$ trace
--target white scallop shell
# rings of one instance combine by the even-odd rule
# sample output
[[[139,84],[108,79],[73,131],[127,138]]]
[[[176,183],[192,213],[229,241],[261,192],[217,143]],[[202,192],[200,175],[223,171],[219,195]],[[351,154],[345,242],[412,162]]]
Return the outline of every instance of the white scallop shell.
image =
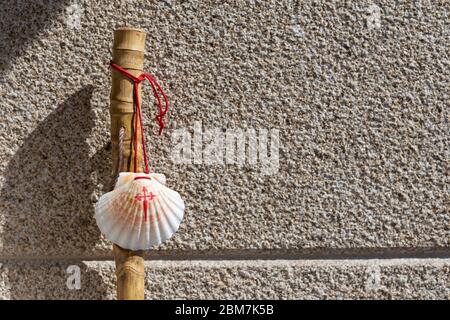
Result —
[[[144,250],[160,244],[171,237],[177,230],[183,218],[185,206],[179,194],[165,186],[165,176],[161,174],[149,174],[124,172],[120,174],[114,190],[103,195],[96,204],[95,211],[95,217],[99,228],[106,238],[124,248],[134,250]]]

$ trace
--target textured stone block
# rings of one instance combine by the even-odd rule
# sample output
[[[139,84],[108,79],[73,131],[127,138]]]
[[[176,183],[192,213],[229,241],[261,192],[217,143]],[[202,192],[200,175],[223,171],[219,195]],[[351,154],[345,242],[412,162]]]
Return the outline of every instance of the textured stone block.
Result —
[[[250,3],[246,1],[165,1],[144,3],[140,1],[22,1],[2,0],[0,6],[0,115],[2,119],[0,134],[0,252],[2,256],[103,256],[112,254],[110,244],[101,237],[93,219],[93,204],[110,183],[109,102],[110,74],[106,61],[111,58],[112,30],[131,21],[148,31],[146,69],[163,82],[171,101],[168,133],[161,139],[152,118],[156,111],[149,101],[144,105],[152,167],[168,176],[168,185],[180,191],[186,200],[186,217],[178,234],[160,250],[200,250],[413,247],[449,247],[448,177],[446,163],[448,156],[448,41],[444,22],[450,9],[448,1],[418,4],[407,1],[379,1],[380,23],[370,24],[372,2],[342,2],[317,4],[310,1],[270,1]],[[262,175],[259,163],[243,165],[176,164],[170,159],[174,148],[170,135],[175,128],[193,127],[195,119],[201,121],[204,128],[280,129],[279,172],[274,175]],[[282,294],[268,291],[267,296]]]
[[[146,299],[376,299],[450,299],[450,259],[432,259],[428,260],[400,259],[398,260],[344,260],[290,261],[286,260],[268,261],[147,261],[146,266]],[[0,298],[7,299],[111,299],[115,297],[114,276],[114,267],[112,262],[89,262],[75,261],[70,263],[59,262],[25,263],[5,262],[0,268]],[[80,290],[70,290],[73,284],[68,278],[74,272],[66,273],[69,265],[80,266]]]

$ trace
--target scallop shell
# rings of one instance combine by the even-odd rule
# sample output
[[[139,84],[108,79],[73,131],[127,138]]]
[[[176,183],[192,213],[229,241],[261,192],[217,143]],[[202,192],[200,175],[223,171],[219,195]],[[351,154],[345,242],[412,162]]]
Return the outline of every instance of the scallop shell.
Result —
[[[185,206],[179,194],[165,186],[165,176],[161,174],[130,173],[120,173],[114,190],[103,195],[96,204],[95,211],[95,217],[99,228],[106,238],[124,248],[135,250],[144,250],[160,244],[171,237],[177,230],[183,218]]]

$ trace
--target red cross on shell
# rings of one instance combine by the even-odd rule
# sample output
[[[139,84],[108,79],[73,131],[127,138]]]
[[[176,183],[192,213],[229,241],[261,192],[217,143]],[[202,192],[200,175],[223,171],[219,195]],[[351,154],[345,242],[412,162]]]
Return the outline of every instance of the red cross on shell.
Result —
[[[142,188],[142,193],[140,193],[136,194],[135,199],[135,200],[139,201],[143,201],[144,221],[148,220],[147,219],[147,216],[149,204],[148,202],[150,199],[150,201],[154,199],[155,195],[151,192],[148,193],[148,191],[146,187],[144,185]]]

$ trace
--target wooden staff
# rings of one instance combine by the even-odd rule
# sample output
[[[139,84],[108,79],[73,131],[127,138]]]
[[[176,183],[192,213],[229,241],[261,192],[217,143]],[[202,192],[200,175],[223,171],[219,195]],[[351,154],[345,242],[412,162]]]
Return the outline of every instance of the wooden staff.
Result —
[[[115,167],[113,175],[115,178],[118,172],[134,172],[134,164],[132,160],[134,156],[133,143],[133,136],[134,132],[133,125],[134,115],[133,92],[133,83],[118,71],[112,69],[112,85],[110,99],[111,129],[112,155],[113,163]],[[134,251],[122,248],[114,243],[113,248],[116,266],[117,286],[117,299],[122,300],[144,300],[144,251]],[[133,75],[138,76],[143,73],[144,52],[146,33],[140,29],[130,28],[120,28],[114,31],[113,54],[113,62],[121,66]],[[143,163],[142,148],[139,148],[137,172],[142,172]],[[140,130],[138,130],[138,141],[140,141]]]

